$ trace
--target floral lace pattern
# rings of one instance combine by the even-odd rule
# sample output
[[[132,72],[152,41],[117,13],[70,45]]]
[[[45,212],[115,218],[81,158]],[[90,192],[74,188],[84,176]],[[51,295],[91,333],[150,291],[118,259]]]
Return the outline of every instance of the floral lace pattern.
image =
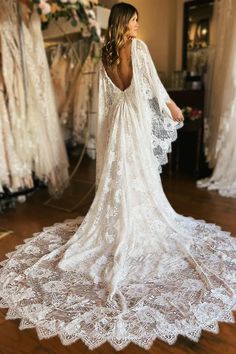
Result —
[[[177,139],[177,130],[183,126],[183,122],[177,122],[173,120],[165,104],[170,98],[167,92],[161,82],[157,74],[152,62],[148,49],[141,40],[137,42],[137,53],[139,60],[138,66],[141,73],[140,78],[141,83],[140,84],[142,93],[145,93],[142,102],[142,109],[143,115],[151,117],[151,131],[153,151],[154,154],[159,163],[159,172],[163,171],[160,166],[167,163],[167,153],[171,152],[171,143]],[[152,87],[154,82],[154,87]]]
[[[94,284],[88,275],[76,269],[66,272],[58,270],[56,258],[43,260],[44,255],[57,250],[75,233],[79,225],[79,220],[68,221],[46,229],[22,245],[12,254],[8,254],[9,260],[1,262],[3,267],[0,273],[0,285],[1,307],[10,307],[6,319],[21,318],[20,329],[36,327],[40,339],[58,335],[64,345],[69,345],[80,338],[92,350],[107,340],[118,351],[133,342],[148,350],[157,337],[172,345],[180,333],[197,342],[202,329],[215,333],[218,332],[218,321],[234,322],[231,310],[235,308],[236,297],[231,295],[236,286],[235,240],[219,230],[218,227],[189,219],[188,223],[195,229],[194,245],[192,249],[191,258],[184,257],[174,249],[174,258],[169,254],[163,255],[160,262],[155,253],[143,255],[129,260],[129,275],[119,290],[126,301],[126,308],[122,309],[122,298],[118,294],[108,302],[106,287],[102,282]],[[105,254],[96,265],[97,270],[110,260]],[[197,236],[201,233],[202,237]]]
[[[109,111],[108,132],[104,160],[96,195],[89,211],[83,220],[79,218],[49,227],[27,240],[25,244],[18,247],[15,253],[8,254],[8,259],[1,263],[0,278],[0,290],[1,306],[9,308],[7,318],[21,318],[20,329],[35,327],[40,338],[47,338],[58,335],[64,345],[68,345],[80,339],[92,350],[107,341],[117,350],[121,350],[132,342],[146,349],[150,348],[154,340],[158,338],[170,344],[175,342],[179,333],[197,342],[202,330],[218,333],[218,321],[234,322],[232,312],[236,307],[236,240],[217,226],[177,214],[170,205],[164,193],[159,175],[156,168],[159,163],[153,151],[151,136],[151,122],[138,113],[138,103],[136,99],[136,73],[130,85],[124,92],[117,88],[108,77],[102,76],[104,86],[109,93],[110,105],[105,108]],[[161,108],[161,100],[157,103]],[[154,100],[150,106],[156,105]]]

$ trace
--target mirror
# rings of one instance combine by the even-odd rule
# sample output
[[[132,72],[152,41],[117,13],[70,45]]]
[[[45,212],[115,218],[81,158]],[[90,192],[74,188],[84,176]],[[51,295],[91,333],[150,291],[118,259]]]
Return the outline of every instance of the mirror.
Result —
[[[187,78],[191,80],[192,79],[198,77],[199,81],[206,71],[208,58],[208,49],[211,44],[212,26],[213,6],[214,0],[196,0],[184,3],[184,20],[183,43],[183,60],[182,69],[187,72]]]

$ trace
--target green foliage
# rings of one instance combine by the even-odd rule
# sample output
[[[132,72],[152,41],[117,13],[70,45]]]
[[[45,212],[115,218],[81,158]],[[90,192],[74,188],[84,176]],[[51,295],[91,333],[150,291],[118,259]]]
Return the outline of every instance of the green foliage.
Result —
[[[59,0],[47,0],[47,6],[50,5],[52,10],[45,14],[44,13],[43,9],[38,6],[46,3],[44,0],[30,0],[30,7],[36,6],[37,10],[41,17],[42,23],[42,29],[46,29],[49,25],[50,21],[55,20],[57,21],[58,19],[63,18],[70,22],[73,27],[77,26],[79,22],[83,24],[88,27],[91,33],[92,40],[96,41],[100,40],[95,26],[91,26],[89,19],[92,16],[85,10],[90,10],[94,8],[91,2],[88,2],[88,6],[85,6],[82,2],[78,1],[79,2],[73,4],[69,2],[64,3]]]

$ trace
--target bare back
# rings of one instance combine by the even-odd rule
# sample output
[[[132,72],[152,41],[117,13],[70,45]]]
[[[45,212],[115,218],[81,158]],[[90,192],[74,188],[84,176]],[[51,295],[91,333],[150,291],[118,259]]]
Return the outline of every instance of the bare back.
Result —
[[[130,40],[125,47],[121,48],[120,53],[120,63],[114,67],[110,68],[104,65],[107,74],[110,78],[116,87],[117,86],[120,90],[124,91],[130,86],[132,78],[133,72],[132,74],[131,46],[132,40]]]

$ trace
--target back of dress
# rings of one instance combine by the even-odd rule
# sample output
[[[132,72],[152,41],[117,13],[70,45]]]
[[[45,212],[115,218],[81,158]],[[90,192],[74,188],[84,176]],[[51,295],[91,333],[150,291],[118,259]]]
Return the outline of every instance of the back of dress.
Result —
[[[96,150],[97,154],[96,169],[96,185],[98,185],[104,160],[105,151],[107,146],[107,141],[109,133],[111,112],[114,108],[121,97],[125,97],[129,93],[129,102],[136,106],[136,110],[140,123],[148,135],[148,139],[152,145],[153,154],[156,156],[157,171],[161,173],[161,165],[167,163],[167,153],[171,151],[171,144],[177,137],[177,130],[184,124],[172,120],[171,114],[165,102],[169,100],[170,98],[159,78],[148,49],[146,45],[143,41],[133,38],[131,45],[132,79],[128,88],[122,92],[113,82],[107,73],[102,62],[100,66],[99,93],[98,121],[97,123],[97,143]]]

